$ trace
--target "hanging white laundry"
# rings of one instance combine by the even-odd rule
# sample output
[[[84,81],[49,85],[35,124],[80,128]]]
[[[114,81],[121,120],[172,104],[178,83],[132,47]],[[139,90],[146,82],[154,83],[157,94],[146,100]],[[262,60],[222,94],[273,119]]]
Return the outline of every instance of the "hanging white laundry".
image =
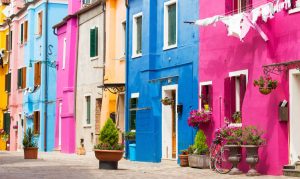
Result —
[[[250,16],[250,14],[244,14],[244,23],[245,23],[247,24],[258,32],[264,40],[264,41],[268,41],[269,40],[267,36],[262,30],[256,23],[252,23]]]
[[[195,24],[201,26],[207,26],[212,24],[216,25],[214,24],[219,21],[223,16],[217,15],[214,16],[209,18],[208,18],[195,21]]]
[[[290,9],[292,5],[291,2],[291,0],[284,0],[285,8],[286,9]]]
[[[274,7],[273,3],[269,2],[271,3],[268,3],[262,6],[262,20],[265,22],[267,22],[268,19],[272,19],[274,16]]]
[[[285,7],[285,3],[284,2],[280,2],[280,0],[277,0],[276,4],[274,6],[274,12],[277,13],[281,12]]]

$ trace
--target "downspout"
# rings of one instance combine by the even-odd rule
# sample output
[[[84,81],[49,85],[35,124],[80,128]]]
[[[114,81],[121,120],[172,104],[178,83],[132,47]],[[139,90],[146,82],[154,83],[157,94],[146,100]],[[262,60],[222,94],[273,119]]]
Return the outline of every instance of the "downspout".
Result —
[[[7,49],[6,48],[6,52],[8,56],[7,55],[8,60],[7,69],[8,67],[7,71],[9,72],[10,62],[10,55],[11,51],[10,46],[12,45],[8,44],[7,45],[9,46],[9,50]],[[9,35],[8,37],[10,40],[11,27],[10,22],[11,24],[11,18],[9,18],[6,20],[8,27],[8,31]],[[6,103],[7,105],[6,108],[8,112],[9,101],[9,97],[7,94],[7,103]],[[9,39],[9,43],[13,43],[10,41]]]
[[[103,67],[103,81],[102,81],[104,85],[105,70],[106,68],[106,1],[103,1],[102,8],[103,8],[104,22],[103,21],[104,25],[104,29],[103,31],[104,43],[103,41],[104,45],[103,58],[104,69]]]
[[[47,149],[47,119],[48,101],[48,66],[48,35],[47,31],[48,23],[48,10],[49,0],[46,0],[45,15],[46,15],[45,24],[45,28],[44,26],[45,32],[45,55],[44,53],[45,61],[44,69],[45,76],[45,80],[44,95],[45,99],[44,106],[45,104],[44,119],[44,150],[46,153]]]
[[[128,86],[129,72],[128,68],[129,62],[129,6],[129,2],[130,1],[126,0],[126,39],[125,37],[126,41],[125,53],[126,57],[125,70],[126,74],[125,83],[125,118],[125,131],[128,131],[129,127],[128,120],[127,121],[129,115],[128,111],[129,109],[127,107],[129,103],[129,95]],[[126,151],[129,151],[128,142],[126,142]],[[126,159],[128,156],[128,152],[126,152]]]
[[[75,61],[76,65],[75,74],[75,78],[74,82],[75,80],[74,91],[74,104],[73,113],[75,121],[75,125],[77,125],[76,122],[76,113],[77,97],[77,78],[78,72],[77,74],[78,70],[78,57],[79,41],[79,14],[77,14],[76,17],[77,24],[75,25],[77,25],[76,32],[77,30],[76,35],[76,54]],[[75,146],[76,144],[76,137],[75,139]],[[75,135],[77,131],[75,129]],[[80,145],[81,147],[82,142],[80,141],[81,142]],[[71,49],[70,50],[71,52]],[[76,150],[76,147],[75,148]]]

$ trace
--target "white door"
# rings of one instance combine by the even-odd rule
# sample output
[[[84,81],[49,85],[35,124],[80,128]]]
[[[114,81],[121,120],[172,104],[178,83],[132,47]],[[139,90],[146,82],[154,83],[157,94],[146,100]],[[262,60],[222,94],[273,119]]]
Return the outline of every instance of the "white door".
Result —
[[[297,70],[290,70],[289,80],[290,100],[290,120],[289,127],[290,125],[289,138],[289,145],[290,163],[293,164],[298,161],[299,161],[300,153],[300,102],[300,72]]]
[[[174,99],[176,103],[172,106],[173,105],[163,105],[162,103],[162,159],[177,159],[177,114],[176,110],[177,98],[177,85],[170,85],[168,86],[163,86],[162,91],[162,98],[169,97],[167,98]]]

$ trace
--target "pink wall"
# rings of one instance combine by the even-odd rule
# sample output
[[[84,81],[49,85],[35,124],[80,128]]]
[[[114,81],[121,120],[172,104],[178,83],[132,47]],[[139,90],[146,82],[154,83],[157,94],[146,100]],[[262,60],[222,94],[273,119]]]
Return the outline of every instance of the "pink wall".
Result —
[[[57,80],[57,97],[56,112],[55,137],[55,148],[60,149],[64,153],[74,153],[76,148],[75,143],[75,126],[76,128],[75,119],[75,100],[74,92],[75,84],[76,64],[76,60],[77,50],[76,52],[77,44],[77,28],[78,30],[77,21],[76,17],[70,19],[62,26],[58,28],[58,55],[57,59],[58,63]],[[80,7],[80,0],[73,1],[69,0],[69,14],[75,13]],[[62,103],[61,124],[61,146],[59,146],[59,111],[60,103]],[[65,67],[66,68],[62,69],[63,61],[64,37],[66,40],[66,58]]]
[[[242,110],[243,118],[243,126],[248,125],[255,125],[266,131],[267,145],[260,148],[260,155],[261,159],[257,169],[262,173],[278,175],[282,174],[282,167],[289,163],[288,142],[288,123],[280,123],[278,120],[278,104],[284,99],[289,100],[288,83],[288,72],[285,72],[280,75],[272,75],[273,78],[278,79],[279,83],[277,89],[270,94],[266,96],[259,93],[258,89],[253,86],[253,80],[257,79],[263,74],[262,65],[296,60],[300,58],[300,43],[299,39],[300,33],[300,23],[298,23],[300,18],[300,13],[297,13],[289,15],[285,10],[280,13],[276,14],[274,19],[270,20],[266,23],[259,21],[258,23],[269,37],[269,42],[264,42],[257,32],[252,29],[243,42],[235,37],[228,37],[225,25],[221,23],[217,23],[216,28],[212,25],[207,27],[200,27],[200,33],[199,76],[200,82],[208,81],[212,81],[213,85],[213,113],[214,121],[203,129],[208,136],[209,142],[211,142],[214,130],[223,125],[224,111],[224,104],[223,100],[224,94],[224,78],[229,76],[229,72],[248,69],[249,72],[247,90],[245,96]],[[221,0],[216,3],[210,0],[200,0],[200,19],[206,18],[215,15],[221,15],[225,13],[225,0]],[[248,168],[243,158],[242,165],[243,170],[247,170]],[[253,4],[262,4],[262,0],[253,0]],[[221,101],[218,97],[222,97]],[[220,107],[220,100],[221,102],[221,110]]]

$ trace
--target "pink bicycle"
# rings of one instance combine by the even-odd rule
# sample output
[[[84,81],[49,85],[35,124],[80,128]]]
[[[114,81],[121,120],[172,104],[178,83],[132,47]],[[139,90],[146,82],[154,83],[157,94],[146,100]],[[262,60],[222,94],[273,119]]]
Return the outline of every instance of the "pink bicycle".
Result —
[[[232,165],[228,160],[229,154],[229,150],[228,148],[224,146],[225,141],[223,137],[219,131],[217,131],[215,135],[215,139],[214,139],[210,148],[210,169],[215,170],[219,173],[221,174],[225,174],[230,172],[233,166]]]

